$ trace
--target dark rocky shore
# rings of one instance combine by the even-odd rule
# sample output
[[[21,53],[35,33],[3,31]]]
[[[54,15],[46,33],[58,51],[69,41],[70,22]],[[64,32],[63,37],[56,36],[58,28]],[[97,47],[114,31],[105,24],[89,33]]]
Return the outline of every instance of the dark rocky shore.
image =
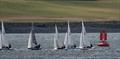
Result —
[[[108,32],[117,32],[115,33],[120,32],[120,21],[108,21],[104,22],[100,21],[102,22],[98,21],[100,22],[85,22],[84,21],[87,32],[100,32],[102,30],[106,30]],[[54,33],[54,25],[57,24],[59,32],[62,33],[66,32],[67,30],[67,22],[48,22],[44,23],[34,23],[34,28],[36,33]],[[4,26],[5,26],[6,33],[29,33],[31,28],[31,23],[20,23],[8,22],[4,22]],[[81,32],[81,22],[70,22],[71,32],[76,33],[77,33]]]

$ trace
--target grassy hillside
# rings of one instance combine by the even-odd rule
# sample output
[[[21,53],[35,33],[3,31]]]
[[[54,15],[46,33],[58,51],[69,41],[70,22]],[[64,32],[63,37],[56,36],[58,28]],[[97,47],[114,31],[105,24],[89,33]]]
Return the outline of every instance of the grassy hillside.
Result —
[[[14,17],[13,16],[15,17],[20,16],[30,16],[35,17],[33,16],[46,17],[72,17],[81,18],[79,17],[88,18],[119,18],[120,14],[120,0],[103,1],[91,1],[93,2],[89,1],[85,2],[87,1],[47,1],[31,0],[0,0],[0,17],[9,17],[7,16],[12,17],[10,16]]]

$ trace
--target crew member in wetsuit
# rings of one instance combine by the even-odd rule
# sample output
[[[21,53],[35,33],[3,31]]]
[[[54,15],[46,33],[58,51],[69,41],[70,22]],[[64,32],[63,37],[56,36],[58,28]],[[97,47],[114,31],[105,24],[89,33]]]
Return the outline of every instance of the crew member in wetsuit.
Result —
[[[36,46],[33,48],[39,49],[40,48],[40,44]]]
[[[92,48],[93,46],[91,43],[90,46],[85,47],[87,48]]]
[[[12,47],[10,43],[8,48],[11,48]]]

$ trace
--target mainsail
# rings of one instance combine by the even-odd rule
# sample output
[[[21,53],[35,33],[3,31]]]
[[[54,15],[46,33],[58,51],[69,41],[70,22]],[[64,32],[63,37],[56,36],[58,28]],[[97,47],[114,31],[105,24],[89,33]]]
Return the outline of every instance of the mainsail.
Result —
[[[68,22],[68,30],[67,34],[68,32],[67,38],[68,36],[68,45],[71,45],[72,44],[71,39],[71,35],[70,37],[71,33],[70,27],[69,22],[68,20]]]
[[[69,22],[68,20],[68,29],[66,33],[64,42],[65,48],[65,49],[69,49],[67,48],[71,46],[74,45],[72,41],[71,40],[71,32]]]
[[[80,43],[79,48],[83,48],[85,44],[85,43],[82,41],[86,38],[84,37],[86,32],[85,27],[83,21],[82,22],[82,28],[80,36]]]
[[[32,48],[32,43],[34,36],[32,29],[29,36],[28,44],[28,48]]]
[[[32,29],[29,36],[28,45],[28,49],[33,49],[31,48],[35,49],[33,48],[38,45],[36,40],[34,31],[32,30],[34,30],[33,25],[32,23]]]
[[[65,48],[66,50],[68,47],[68,36],[67,38],[68,34],[66,31],[64,42]]]
[[[34,32],[31,30],[29,37],[28,46],[28,48],[32,48],[32,47],[37,45],[37,43]]]
[[[54,49],[56,50],[58,48],[57,45],[58,36],[58,32],[57,25],[55,25],[55,29],[54,40]]]
[[[0,49],[4,48],[2,47],[7,47],[8,49],[9,45],[8,42],[4,39],[5,31],[4,25],[2,20],[1,26],[1,30],[2,28],[1,32],[0,41]]]
[[[82,28],[80,36],[80,43],[79,48],[83,48],[89,46],[90,46],[90,42],[86,41],[85,37],[86,33],[86,29],[85,28],[83,20],[82,23]]]

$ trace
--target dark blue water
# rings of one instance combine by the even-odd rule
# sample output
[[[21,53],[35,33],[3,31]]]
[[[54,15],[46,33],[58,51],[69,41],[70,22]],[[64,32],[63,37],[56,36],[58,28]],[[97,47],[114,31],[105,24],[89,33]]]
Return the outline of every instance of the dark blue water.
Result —
[[[106,30],[107,32],[111,32],[115,33],[120,32],[120,22],[114,21],[116,22],[85,22],[85,25],[87,32],[92,33],[100,32],[102,30]],[[55,29],[54,30],[54,25],[57,24],[59,32],[61,33],[65,33],[67,30],[67,22],[55,22],[57,23],[53,22],[50,22],[46,23],[34,23],[34,26],[35,32],[40,33],[54,33]],[[31,23],[16,23],[8,22],[4,22],[5,28],[7,33],[29,33],[31,28]],[[80,33],[81,31],[81,22],[70,22],[70,26],[72,34],[73,33]]]

